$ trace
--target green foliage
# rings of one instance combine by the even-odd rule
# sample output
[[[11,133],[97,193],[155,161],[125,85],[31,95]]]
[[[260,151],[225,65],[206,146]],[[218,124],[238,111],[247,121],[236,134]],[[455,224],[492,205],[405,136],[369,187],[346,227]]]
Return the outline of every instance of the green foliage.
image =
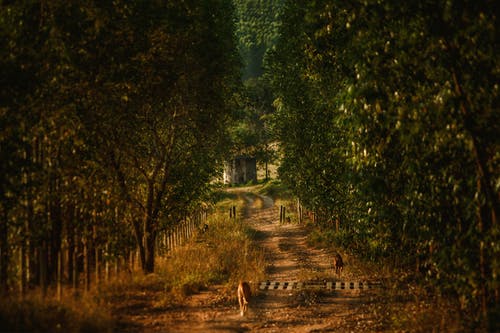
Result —
[[[483,317],[495,301],[498,273],[498,213],[499,146],[498,77],[499,62],[494,50],[498,45],[495,6],[491,1],[480,2],[459,1],[415,3],[360,1],[345,3],[324,0],[299,5],[294,1],[286,1],[281,28],[281,37],[272,56],[270,69],[277,98],[275,124],[284,155],[279,175],[307,208],[319,212],[329,220],[340,220],[348,247],[354,247],[373,259],[388,256],[409,267],[417,267],[426,279],[440,290],[457,296],[464,308],[476,314],[481,307]]]
[[[255,157],[257,161],[265,167],[267,181],[269,175],[268,165],[276,159],[275,138],[272,131],[271,125],[273,108],[272,107],[273,96],[268,82],[266,78],[253,78],[245,81],[240,98],[239,108],[234,118],[235,123],[229,129],[232,145],[231,156],[238,156],[246,155]]]
[[[273,46],[277,37],[282,0],[265,1],[255,0],[234,0],[236,16],[236,35],[241,58],[243,62],[243,71],[242,76],[244,85],[238,100],[239,104],[235,114],[235,123],[230,129],[233,147],[230,156],[248,155],[256,158],[258,162],[266,167],[266,181],[269,176],[268,164],[273,162],[276,158],[275,150],[273,146],[275,139],[272,134],[271,125],[272,102],[274,98],[268,79],[262,76],[268,52]]]
[[[106,257],[123,256],[138,246],[144,271],[154,271],[155,240],[158,230],[170,227],[200,202],[209,190],[209,182],[218,171],[229,143],[226,128],[230,118],[234,92],[239,82],[239,63],[234,34],[232,2],[218,0],[166,2],[136,0],[105,2],[99,1],[69,2],[57,1],[2,2],[0,6],[0,87],[1,196],[0,209],[0,286],[8,289],[7,276],[18,278],[7,266],[23,265],[11,255],[11,251],[26,250],[29,257],[44,246],[49,253],[47,272],[51,279],[55,278],[57,256],[63,244],[82,252],[84,242],[100,252],[107,248]],[[33,283],[41,278],[32,274]]]
[[[266,1],[258,0],[233,0],[237,16],[236,27],[236,34],[239,41],[239,49],[244,62],[243,80],[259,77],[263,74],[263,64],[267,51],[271,48],[278,36],[278,30],[280,22],[280,15],[283,4],[283,0],[270,0]]]
[[[286,186],[278,179],[279,180],[272,180],[266,183],[259,189],[259,193],[266,196],[270,197],[274,200],[272,201],[283,200],[287,200],[292,198],[292,194]]]

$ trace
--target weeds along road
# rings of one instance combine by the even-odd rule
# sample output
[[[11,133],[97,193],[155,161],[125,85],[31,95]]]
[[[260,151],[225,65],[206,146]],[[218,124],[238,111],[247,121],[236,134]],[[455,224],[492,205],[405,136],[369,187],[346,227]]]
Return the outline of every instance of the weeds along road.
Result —
[[[244,317],[240,316],[235,289],[234,297],[223,299],[221,295],[228,292],[221,286],[211,286],[208,290],[189,296],[184,305],[163,310],[148,310],[148,301],[155,298],[154,291],[145,292],[141,303],[135,306],[131,303],[123,310],[119,330],[129,332],[314,332],[371,332],[380,331],[380,321],[375,318],[371,306],[377,299],[376,291],[336,291],[316,290],[264,291],[258,290],[258,281],[251,281],[257,293],[251,299],[248,313]],[[321,250],[309,247],[306,241],[306,232],[303,227],[295,224],[279,224],[279,208],[274,205],[271,198],[253,193],[251,188],[230,189],[244,200],[246,206],[242,208],[243,223],[247,223],[258,232],[258,245],[265,250],[267,266],[266,270],[267,280],[287,282],[336,280],[330,265],[335,249]],[[371,277],[364,274],[355,260],[343,254],[345,264],[342,280],[366,280]]]

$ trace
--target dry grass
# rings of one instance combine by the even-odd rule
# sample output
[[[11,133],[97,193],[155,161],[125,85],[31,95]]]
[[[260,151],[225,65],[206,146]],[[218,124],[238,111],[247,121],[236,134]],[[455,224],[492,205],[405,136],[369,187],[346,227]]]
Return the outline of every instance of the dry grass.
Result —
[[[423,288],[413,283],[405,285],[398,283],[385,286],[384,294],[379,297],[379,301],[372,305],[371,311],[378,314],[382,321],[383,326],[387,332],[399,332],[403,331],[420,332],[462,332],[468,330],[455,302],[448,298],[436,296],[431,294]]]
[[[207,290],[210,286],[217,285],[223,291],[219,298],[223,301],[231,301],[234,296],[234,291],[240,279],[248,281],[257,282],[264,278],[265,257],[263,251],[255,247],[252,239],[258,235],[246,225],[228,218],[226,214],[221,213],[210,217],[208,232],[200,233],[184,245],[177,248],[166,257],[156,258],[156,273],[145,276],[136,272],[133,277],[110,284],[101,289],[101,296],[108,302],[116,303],[118,298],[129,299],[129,303],[142,302],[136,295],[144,293],[150,297],[160,297],[152,300],[152,306],[158,311],[184,304],[188,296]]]
[[[414,278],[411,272],[396,268],[389,262],[377,262],[355,259],[355,256],[348,256],[352,262],[348,265],[347,270],[357,270],[356,275],[368,274],[373,279],[383,281],[383,288],[377,292],[377,302],[361,306],[370,308],[365,312],[371,312],[374,318],[380,321],[377,325],[387,332],[459,332],[468,331],[459,309],[457,301],[452,296],[437,296],[436,291],[421,284]],[[338,237],[343,235],[331,230],[324,230],[310,224],[309,229],[308,244],[317,248],[325,248],[340,247],[345,252],[349,253],[346,249],[339,245]]]
[[[214,284],[222,290],[221,301],[233,302],[234,292],[240,279],[256,283],[252,284],[256,288],[257,282],[264,279],[265,257],[263,251],[255,246],[253,240],[258,237],[257,233],[239,220],[229,219],[226,208],[236,204],[237,197],[227,196],[217,208],[221,211],[210,217],[208,231],[198,235],[166,257],[157,258],[155,274],[145,275],[138,271],[120,276],[109,283],[100,285],[89,293],[76,298],[68,297],[58,302],[54,297],[43,297],[35,292],[23,299],[0,299],[0,332],[22,331],[27,332],[110,332],[125,323],[113,321],[113,312],[115,316],[127,312],[133,312],[135,307],[151,307],[156,311],[162,311],[167,308],[183,304],[188,296],[207,289]]]
[[[164,297],[169,301],[182,301],[184,297],[205,289],[214,284],[227,286],[227,290],[233,290],[241,278],[250,281],[260,281],[264,275],[264,253],[252,245],[252,230],[240,223],[221,216],[210,219],[208,231],[184,246],[177,249],[169,257],[160,259],[158,263],[158,275],[162,277],[166,284],[165,289],[170,293]]]
[[[114,323],[109,312],[91,295],[75,297],[68,297],[58,301],[52,297],[43,297],[37,292],[33,292],[23,298],[4,298],[0,303],[0,332],[112,332],[114,328]]]

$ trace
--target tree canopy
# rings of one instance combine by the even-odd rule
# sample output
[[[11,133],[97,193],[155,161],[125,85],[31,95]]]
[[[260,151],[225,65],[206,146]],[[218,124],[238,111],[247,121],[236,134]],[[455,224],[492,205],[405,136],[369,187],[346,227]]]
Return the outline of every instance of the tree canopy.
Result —
[[[108,249],[107,256],[120,256],[138,246],[143,271],[154,271],[155,240],[159,232],[173,226],[203,198],[214,175],[219,171],[228,142],[227,124],[232,114],[233,95],[238,84],[240,66],[234,35],[232,1],[211,0],[174,2],[144,1],[32,1],[19,2],[3,1],[0,6],[0,68],[1,162],[0,283],[4,289],[10,288],[13,277],[26,276],[26,270],[41,272],[35,265],[47,264],[49,280],[56,269],[57,258],[63,247]],[[17,262],[18,258],[29,258],[46,251],[49,260],[40,262]],[[31,282],[42,281],[38,274],[31,274]],[[24,255],[13,257],[20,250]],[[11,267],[20,267],[22,273]]]
[[[256,0],[234,0],[236,16],[236,34],[240,56],[242,60],[242,80],[244,84],[240,95],[239,106],[236,112],[235,122],[230,130],[233,143],[232,155],[250,155],[256,157],[258,162],[266,166],[266,180],[268,177],[268,164],[276,159],[274,144],[275,139],[272,134],[271,119],[273,108],[272,104],[274,97],[268,78],[264,73],[267,62],[267,56],[277,40],[283,1],[281,0],[264,1]]]
[[[284,155],[280,171],[281,178],[291,187],[307,208],[317,211],[326,223],[339,220],[343,228],[345,245],[378,260],[385,257],[393,258],[403,266],[416,265],[418,270],[441,290],[458,296],[464,309],[482,309],[483,316],[494,311],[494,304],[498,304],[499,244],[499,135],[499,74],[497,4],[492,1],[430,1],[414,3],[394,1],[359,1],[343,2],[326,0],[303,3],[286,0],[279,41],[271,57],[271,73],[276,96],[275,124]]]

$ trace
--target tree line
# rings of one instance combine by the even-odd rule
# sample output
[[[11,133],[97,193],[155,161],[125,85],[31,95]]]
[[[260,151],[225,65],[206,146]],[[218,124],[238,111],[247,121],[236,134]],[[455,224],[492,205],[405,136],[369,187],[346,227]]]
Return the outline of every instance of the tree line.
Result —
[[[326,229],[334,229],[335,223],[340,223],[338,241],[350,249],[374,260],[389,260],[399,267],[415,269],[417,277],[433,286],[436,292],[455,297],[464,311],[470,311],[473,321],[489,318],[494,322],[499,302],[500,245],[498,220],[499,214],[500,144],[498,6],[495,1],[471,1],[465,0],[412,2],[390,1],[285,1],[279,38],[266,68],[276,96],[273,122],[283,155],[279,175],[299,198],[306,208],[315,211]]]
[[[271,120],[274,110],[272,103],[274,96],[268,80],[266,79],[265,68],[268,57],[279,35],[278,29],[280,20],[280,16],[283,0],[233,0],[236,14],[235,31],[238,43],[238,48],[242,63],[241,73],[243,86],[238,99],[238,106],[235,110],[234,124],[230,129],[232,144],[232,152],[233,156],[246,155],[256,157],[258,163],[264,167],[266,180],[270,178],[269,164],[273,163],[277,158]]]
[[[173,228],[207,196],[210,181],[219,169],[228,145],[227,124],[231,116],[233,96],[239,81],[239,61],[234,34],[232,1],[213,0],[163,1],[132,0],[98,1],[31,0],[27,1],[2,1],[0,5],[0,178],[0,288],[5,292],[54,282],[62,258],[67,280],[72,281],[75,266],[81,271],[88,252],[92,262],[97,262],[99,257],[108,260],[125,257],[137,248],[142,269],[146,273],[154,271],[155,245],[159,233]]]

